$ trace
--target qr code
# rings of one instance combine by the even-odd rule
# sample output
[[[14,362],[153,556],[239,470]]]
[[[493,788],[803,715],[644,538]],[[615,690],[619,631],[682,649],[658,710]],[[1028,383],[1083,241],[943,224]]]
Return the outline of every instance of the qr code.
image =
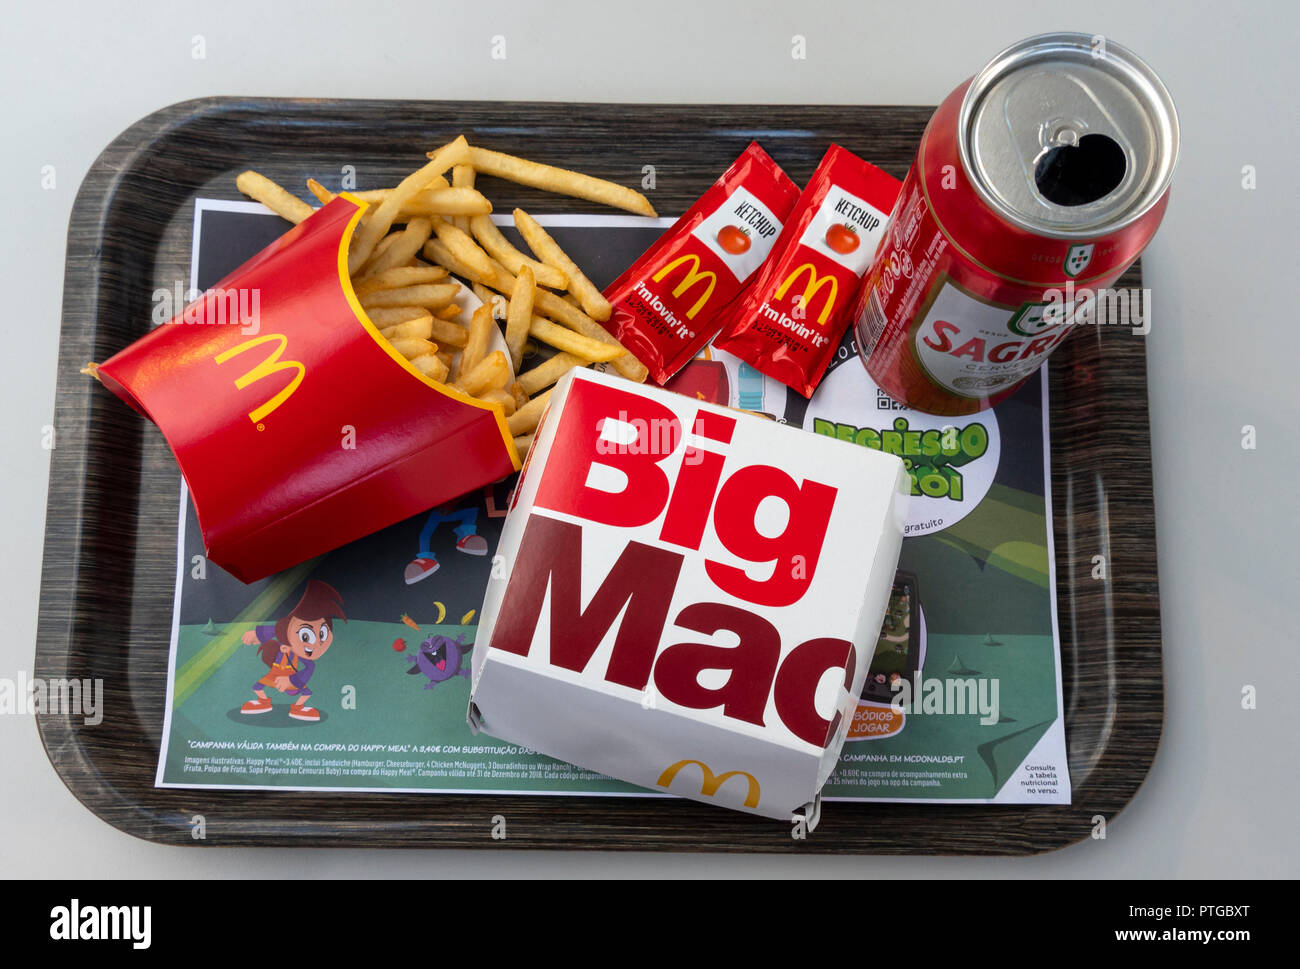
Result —
[[[894,410],[905,409],[906,405],[897,402],[882,390],[877,389],[877,410]]]

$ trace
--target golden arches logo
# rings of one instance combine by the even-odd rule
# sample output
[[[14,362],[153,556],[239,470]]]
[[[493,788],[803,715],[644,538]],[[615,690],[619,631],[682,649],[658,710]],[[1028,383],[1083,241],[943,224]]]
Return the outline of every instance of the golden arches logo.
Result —
[[[657,782],[659,786],[669,788],[678,773],[688,765],[699,766],[702,775],[701,794],[707,797],[713,797],[721,786],[729,779],[737,776],[746,778],[748,785],[746,798],[743,803],[745,807],[754,808],[758,806],[761,793],[761,788],[756,778],[746,771],[732,770],[716,776],[711,768],[701,760],[685,759],[672,764],[662,773]]]
[[[697,254],[688,253],[667,264],[654,274],[652,279],[659,283],[676,268],[688,262],[692,263],[672,292],[673,298],[680,298],[686,291],[700,282],[707,280],[707,285],[703,294],[686,314],[688,319],[692,319],[707,302],[713,293],[717,279],[716,274],[708,270],[700,271],[701,260]]]
[[[835,275],[819,276],[812,263],[804,263],[792,272],[782,283],[775,293],[777,299],[783,298],[798,278],[806,271],[809,276],[801,297],[801,306],[806,310],[822,287],[830,284],[829,296],[817,318],[820,325],[825,325],[838,297],[838,284]]]
[[[287,346],[287,338],[280,334],[267,334],[247,340],[216,355],[213,360],[219,365],[244,352],[258,346],[273,342],[277,344],[271,353],[250,370],[234,380],[236,389],[241,390],[261,379],[286,370],[296,371],[295,375],[285,387],[264,403],[248,413],[249,419],[256,425],[286,401],[301,383],[305,375],[305,367],[300,361],[279,359]]]

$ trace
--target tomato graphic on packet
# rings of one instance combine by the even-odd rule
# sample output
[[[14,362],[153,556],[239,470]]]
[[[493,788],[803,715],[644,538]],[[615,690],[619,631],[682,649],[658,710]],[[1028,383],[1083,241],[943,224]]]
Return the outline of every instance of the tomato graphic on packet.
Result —
[[[856,232],[851,228],[843,224],[835,223],[828,228],[825,238],[827,245],[833,250],[841,254],[848,254],[854,251],[859,247],[860,239]]]
[[[751,243],[749,236],[739,227],[732,225],[727,225],[718,231],[716,238],[720,246],[727,252],[734,255],[739,255],[749,250]]]

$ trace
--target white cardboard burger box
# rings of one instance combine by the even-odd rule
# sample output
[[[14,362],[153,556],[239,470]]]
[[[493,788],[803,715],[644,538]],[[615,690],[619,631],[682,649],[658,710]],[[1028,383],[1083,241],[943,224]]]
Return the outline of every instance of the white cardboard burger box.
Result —
[[[479,622],[472,668],[469,726],[492,736],[634,784],[769,817],[817,823],[820,790],[838,759],[883,620],[899,555],[910,483],[901,461],[893,456],[591,370],[573,370],[555,387],[511,501]]]

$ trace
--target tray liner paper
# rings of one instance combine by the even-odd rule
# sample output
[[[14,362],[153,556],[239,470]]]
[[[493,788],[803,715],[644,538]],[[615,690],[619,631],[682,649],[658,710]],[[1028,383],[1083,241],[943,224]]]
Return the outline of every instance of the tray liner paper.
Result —
[[[516,474],[249,586],[222,570],[193,568],[204,548],[193,504],[182,486],[167,708],[156,782],[163,787],[317,792],[319,799],[344,791],[663,798],[702,790],[703,768],[684,763],[664,786],[638,787],[482,734],[475,738],[466,724],[472,658],[488,641],[480,612]],[[855,446],[901,454],[914,480],[894,590],[842,754],[822,789],[823,801],[864,800],[939,803],[1070,804],[1053,540],[1048,385],[1045,370],[994,409],[957,421],[922,414],[896,404],[867,377],[849,332],[811,402],[716,348],[689,362],[669,387],[691,399],[737,407]],[[260,642],[295,607],[310,580],[324,581],[339,592],[349,621],[335,625],[337,641],[309,681],[320,722],[294,720],[289,713],[299,694],[270,693],[275,709],[253,717],[240,712],[267,671]],[[194,219],[194,286],[211,286],[275,237],[279,217],[249,203],[200,198]],[[628,221],[626,216],[537,215],[600,287],[614,280],[673,220]],[[703,750],[693,753],[712,769],[716,797],[743,799],[748,792],[739,761],[713,762]],[[912,685],[910,706],[896,713],[889,706],[894,675]],[[947,425],[955,424],[954,446],[931,454],[926,445]],[[480,535],[486,547],[469,555],[460,542],[467,533]],[[440,644],[447,650],[444,668],[430,665],[429,653]],[[508,237],[513,231],[508,213],[496,219]],[[259,629],[259,645],[243,645],[241,638]],[[574,811],[557,804],[557,817]]]
[[[469,398],[420,374],[380,336],[359,305],[346,272],[347,243],[366,205],[345,194],[334,200],[227,276],[190,306],[98,367],[99,380],[158,426],[175,455],[194,500],[208,557],[246,583],[278,572],[516,471],[519,462],[500,409]]]

